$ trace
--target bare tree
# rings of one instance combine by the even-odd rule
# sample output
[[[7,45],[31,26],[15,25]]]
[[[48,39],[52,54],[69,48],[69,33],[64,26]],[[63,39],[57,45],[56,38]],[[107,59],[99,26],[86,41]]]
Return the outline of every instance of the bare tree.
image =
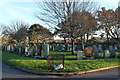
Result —
[[[10,26],[3,25],[2,28],[3,28],[2,35],[2,36],[6,36],[9,37],[10,41],[14,39],[19,43],[22,41],[24,41],[26,38],[26,34],[27,30],[29,27],[30,26],[26,23],[22,21],[13,21],[10,25]]]
[[[71,39],[72,45],[72,54],[74,54],[74,40],[79,37],[79,36],[84,34],[84,30],[80,30],[82,29],[79,27],[84,27],[80,25],[79,25],[78,21],[81,22],[82,22],[82,19],[81,18],[76,16],[77,15],[81,15],[82,17],[81,13],[86,11],[88,12],[92,12],[96,11],[96,3],[92,2],[91,2],[88,0],[84,0],[82,1],[80,0],[77,2],[69,0],[67,0],[63,2],[55,2],[51,1],[47,2],[44,2],[42,6],[39,4],[41,4],[39,1],[38,6],[40,9],[44,9],[39,11],[38,12],[36,15],[36,17],[44,22],[50,26],[54,26],[52,28],[59,30],[60,33],[64,36],[66,36]],[[86,29],[85,27],[84,29]],[[80,32],[81,31],[81,34]]]
[[[109,41],[109,37],[118,39],[120,35],[119,32],[118,33],[120,26],[119,28],[118,18],[119,20],[118,15],[118,9],[115,10],[115,11],[111,9],[106,10],[104,6],[102,9],[102,11],[98,11],[98,19],[100,23],[101,28],[104,30],[105,30],[107,38],[108,42]]]

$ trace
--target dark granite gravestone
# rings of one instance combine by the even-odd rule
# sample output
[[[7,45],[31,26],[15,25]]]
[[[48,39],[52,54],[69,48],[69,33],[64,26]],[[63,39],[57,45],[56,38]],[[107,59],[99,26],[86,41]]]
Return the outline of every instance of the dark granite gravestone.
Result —
[[[94,44],[93,47],[94,58],[96,59],[99,58],[99,53],[97,44]]]
[[[109,50],[111,54],[110,56],[111,58],[115,58],[116,57],[116,53],[117,49],[115,44],[113,44],[109,46]]]

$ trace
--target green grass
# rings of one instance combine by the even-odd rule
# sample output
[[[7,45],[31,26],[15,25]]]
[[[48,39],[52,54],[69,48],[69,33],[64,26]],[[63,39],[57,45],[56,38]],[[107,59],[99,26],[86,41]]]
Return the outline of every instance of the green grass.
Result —
[[[50,51],[49,54],[57,55],[58,54],[64,54],[65,56],[65,60],[76,60],[77,58],[76,54],[77,52],[75,50],[75,55],[72,55],[71,52],[60,52],[54,51]],[[85,57],[84,54],[83,57]]]
[[[116,52],[116,56],[120,56],[120,52]]]
[[[65,68],[62,70],[58,70],[53,72],[74,72],[85,71],[95,69],[106,67],[118,65],[120,65],[120,63],[117,62],[120,60],[120,58],[109,58],[103,59],[87,60],[76,60],[75,61],[76,56],[72,55],[67,55],[64,57],[69,58],[68,60],[66,58],[65,63]],[[41,72],[49,72],[47,64],[47,60],[39,59],[32,58],[28,57],[24,57],[21,55],[20,55],[13,53],[0,52],[1,55],[2,53],[2,61],[11,65],[23,67],[27,69],[33,70]],[[69,52],[64,52],[64,55],[65,54],[69,54]],[[71,58],[75,60],[69,60]],[[51,52],[50,54],[54,53],[55,52]],[[63,52],[59,52],[62,54]],[[56,52],[55,53],[56,55]]]
[[[60,52],[54,51],[50,51],[49,54],[61,54],[70,55],[72,53],[70,52]]]
[[[0,55],[2,53],[2,61],[11,65],[23,67],[28,69],[33,70],[45,72],[47,71],[47,60],[41,60],[33,58],[28,57],[24,57],[21,55],[15,54],[13,53],[0,52]]]
[[[55,55],[60,54],[64,54],[65,55],[65,59],[68,60],[76,60],[77,58],[76,53],[77,55],[77,51],[75,51],[75,55],[71,55],[71,52],[60,52],[54,51],[50,51],[49,54],[54,54]],[[117,57],[120,56],[120,52],[116,52],[116,55]],[[101,56],[105,55],[101,52],[100,51],[99,56],[103,57]],[[83,52],[83,58],[85,58],[85,54]]]

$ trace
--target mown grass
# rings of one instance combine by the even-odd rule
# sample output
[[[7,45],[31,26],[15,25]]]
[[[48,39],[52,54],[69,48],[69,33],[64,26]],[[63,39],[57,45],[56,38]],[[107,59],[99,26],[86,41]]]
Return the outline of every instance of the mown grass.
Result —
[[[65,56],[65,60],[76,60],[77,58],[76,54],[78,53],[76,51],[74,56],[73,54],[72,56],[71,52],[60,52],[54,51],[50,51],[49,54],[57,55],[58,54],[64,54]],[[84,55],[83,56],[84,58]]]
[[[120,58],[105,58],[107,59],[102,59],[86,60],[75,60],[75,59],[73,60],[65,59],[65,68],[62,70],[52,71],[55,72],[77,72],[90,70],[95,69],[106,67],[118,65],[120,65],[120,63],[118,63],[120,59]],[[49,72],[48,67],[47,60],[39,59],[32,58],[28,57],[24,57],[21,55],[20,55],[13,53],[0,52],[1,55],[2,53],[2,61],[11,65],[23,67],[27,69],[33,70],[41,72]],[[70,56],[68,55],[65,55],[68,57],[66,58],[71,58],[71,54]],[[69,52],[64,52],[64,54],[66,54],[68,53],[69,54]],[[74,58],[77,56],[72,56],[72,58]],[[63,53],[62,51],[61,54]]]
[[[14,66],[18,66],[23,67],[27,69],[38,71],[45,72],[47,72],[47,60],[42,60],[28,57],[24,57],[21,55],[15,54],[13,53],[0,52],[0,55],[2,53],[2,61],[6,63]]]

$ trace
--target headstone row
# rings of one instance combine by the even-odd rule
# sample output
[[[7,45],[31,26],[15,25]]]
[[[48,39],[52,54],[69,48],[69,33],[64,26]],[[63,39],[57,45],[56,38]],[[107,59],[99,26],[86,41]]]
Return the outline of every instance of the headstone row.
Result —
[[[116,57],[117,47],[116,45],[110,45],[107,47],[106,45],[100,46],[102,47],[101,50],[103,47],[103,53],[102,51],[103,55],[104,56],[100,56],[99,47],[101,47],[97,45],[99,44],[93,44],[95,45],[85,47],[85,50],[83,51],[78,51],[77,54],[77,58],[78,60],[83,59],[83,52],[87,58],[92,58],[93,56],[94,59],[101,58],[101,57],[104,58],[115,58]]]
[[[26,56],[31,56],[42,57],[46,57],[49,53],[49,45],[48,44],[42,45],[44,44],[31,44],[27,45],[23,44],[5,44],[7,45],[2,45],[2,51],[12,52],[15,53],[20,54]]]

